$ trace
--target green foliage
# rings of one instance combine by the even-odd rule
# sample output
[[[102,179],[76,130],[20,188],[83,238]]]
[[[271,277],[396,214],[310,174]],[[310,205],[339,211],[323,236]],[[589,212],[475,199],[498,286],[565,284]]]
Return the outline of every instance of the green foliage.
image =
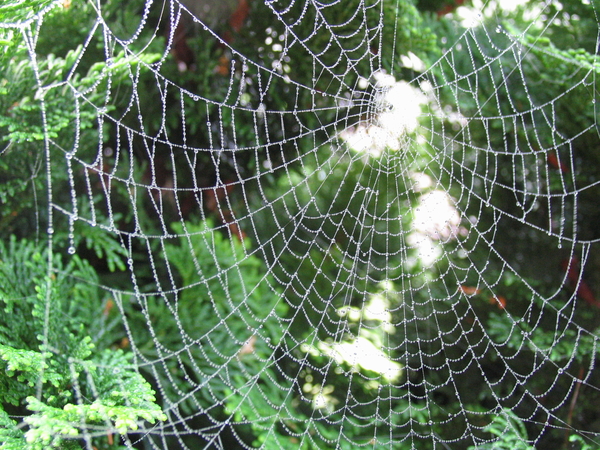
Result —
[[[569,438],[569,443],[570,441],[573,449],[582,450],[600,450],[600,446],[596,444],[590,446],[589,441],[585,440],[582,436],[576,434],[572,434]]]
[[[523,422],[514,412],[509,409],[503,409],[501,414],[496,415],[492,421],[484,427],[484,431],[493,436],[493,442],[469,447],[469,450],[535,450],[535,447],[527,443],[527,433]]]
[[[103,228],[97,227],[81,226],[83,227],[76,227],[77,232],[76,237],[75,244],[80,240],[84,241],[87,248],[93,250],[97,258],[105,261],[110,272],[118,270],[123,271],[127,268],[124,261],[128,255],[127,250],[108,233]]]
[[[284,405],[290,401],[286,394],[288,381],[284,380],[274,389],[269,388],[279,377],[273,354],[285,334],[280,322],[287,312],[287,305],[279,295],[261,260],[247,253],[244,245],[235,239],[230,240],[214,228],[214,224],[207,220],[198,224],[189,223],[171,225],[179,237],[178,242],[165,244],[163,258],[178,283],[170,288],[176,293],[175,298],[146,296],[125,305],[133,339],[144,356],[150,359],[162,358],[167,372],[158,375],[156,382],[162,387],[166,403],[178,406],[187,415],[204,409],[219,421],[231,415],[241,428],[237,431],[244,435],[243,424],[250,423],[255,435],[250,441],[268,433],[271,428],[265,421],[277,422],[277,412],[272,405]],[[215,403],[222,404],[224,408],[215,408]]]
[[[194,331],[192,324],[183,323],[184,329],[191,333],[190,337],[199,338],[214,327],[227,321],[231,314],[239,315],[240,322],[232,320],[227,328],[243,343],[250,337],[248,330],[256,330],[274,345],[281,339],[282,331],[277,318],[285,315],[288,308],[274,288],[275,284],[262,263],[256,256],[247,254],[242,243],[234,239],[229,240],[221,233],[214,230],[214,225],[209,221],[205,221],[198,226],[191,223],[171,225],[179,236],[180,245],[165,245],[164,258],[177,269],[182,281],[182,290],[179,299],[180,304],[196,304],[203,309],[196,315],[185,315],[196,321],[201,317],[206,325],[202,330]],[[276,314],[271,318],[270,313]],[[265,348],[260,344],[258,348]],[[268,356],[269,352],[262,356]]]
[[[391,379],[374,367],[343,358],[344,348],[361,354],[386,349],[379,360],[404,361],[412,354],[416,361],[425,350],[428,355],[445,355],[434,346],[443,344],[436,338],[443,316],[436,316],[430,305],[428,273],[417,261],[415,248],[407,249],[403,238],[383,239],[382,236],[404,236],[411,227],[411,208],[416,197],[409,191],[391,191],[390,186],[411,186],[401,152],[385,153],[393,162],[375,157],[335,153],[325,145],[315,158],[306,158],[302,172],[291,171],[289,176],[264,192],[271,207],[254,212],[254,224],[261,247],[275,248],[265,256],[279,281],[289,287],[285,293],[288,301],[303,311],[291,320],[292,335],[306,344],[292,349],[293,359],[307,362],[301,366],[290,362],[290,370],[298,372],[297,410],[308,416],[323,418],[310,426],[307,433],[314,438],[316,448],[332,448],[331,440],[342,448],[356,448],[356,442],[366,446],[377,435],[377,446],[391,445],[388,436],[412,432],[426,434],[432,431],[428,421],[439,418],[416,399],[407,400],[406,376],[401,365],[396,368],[386,367],[395,374]],[[365,417],[385,417],[382,421],[362,422],[356,425],[343,421],[350,413]],[[410,278],[411,295],[403,297],[397,293],[409,288],[390,282],[405,277]],[[350,396],[361,407],[353,409],[345,403]],[[441,309],[453,306],[447,300],[439,303]],[[382,393],[394,401],[378,402]],[[372,310],[381,311],[381,316],[368,316]],[[343,439],[339,439],[340,431],[339,423],[343,423]],[[277,263],[268,258],[277,254]],[[371,342],[372,346],[354,347]]]
[[[8,0],[1,5],[0,6],[0,24],[17,26],[39,17],[58,4],[58,0],[31,0],[26,2],[15,0]]]
[[[133,264],[141,293],[123,303],[132,340],[149,363],[153,382],[163,389],[159,403],[197,419],[196,429],[228,424],[245,444],[274,448],[344,448],[371,443],[373,431],[431,433],[447,436],[442,409],[458,416],[469,401],[496,402],[499,396],[447,361],[465,361],[461,347],[479,351],[462,333],[467,319],[478,318],[471,341],[503,344],[477,356],[479,365],[524,372],[533,351],[553,364],[551,381],[569,360],[588,366],[597,348],[598,324],[564,329],[543,302],[542,283],[512,281],[505,265],[522,256],[531,246],[526,226],[507,227],[498,210],[543,228],[562,205],[539,205],[525,212],[515,193],[532,181],[553,201],[574,189],[571,178],[588,185],[599,177],[596,130],[581,128],[598,121],[592,101],[597,91],[596,20],[592,5],[573,0],[564,0],[563,26],[528,27],[524,14],[504,21],[492,40],[483,28],[466,34],[439,22],[435,31],[447,42],[468,39],[469,58],[456,52],[433,68],[442,101],[474,121],[452,134],[453,123],[431,137],[433,147],[457,152],[446,159],[422,147],[388,161],[337,154],[322,144],[333,137],[343,117],[336,100],[349,94],[367,99],[373,92],[355,92],[359,75],[368,77],[375,66],[412,80],[399,58],[411,51],[426,61],[439,55],[432,30],[411,1],[335,2],[305,9],[307,2],[292,2],[274,23],[270,9],[278,3],[254,1],[247,26],[231,42],[236,51],[229,55],[211,34],[198,28],[188,42],[196,57],[196,70],[181,73],[165,55],[158,7],[139,31],[140,5],[110,0],[101,5],[105,23],[96,22],[95,3],[34,0],[0,5],[0,179],[0,236],[16,233],[30,238],[52,224],[53,249],[84,246],[112,272]],[[131,363],[131,354],[110,347],[122,334],[115,330],[122,318],[103,312],[108,301],[90,264],[75,256],[67,262],[30,244],[12,239],[0,256],[0,369],[0,449],[80,448],[80,438],[93,436],[97,448],[109,448],[102,435],[135,431],[139,421],[164,419],[151,389]],[[177,195],[226,180],[244,179],[244,199],[247,230],[255,229],[266,264],[245,244],[225,238],[210,219],[195,226],[191,220],[171,227],[178,239],[168,234],[167,201],[155,202],[143,176],[148,163],[177,176]],[[428,171],[449,174],[435,181],[459,194],[466,213],[479,217],[478,231],[462,242],[445,244],[447,259],[424,269],[405,239],[412,227],[409,167],[416,168],[419,157]],[[358,329],[372,344],[412,355],[413,365],[435,367],[425,381],[449,396],[447,403],[434,410],[419,378],[389,390],[384,406],[377,373],[325,354],[298,348],[297,342],[355,339]],[[394,308],[390,324],[411,324],[388,333],[373,319],[348,320],[348,332],[338,339],[340,311],[361,315],[366,294],[378,294],[381,279],[405,280],[392,290],[411,295],[387,295]],[[524,424],[513,411],[503,410],[485,428],[486,449],[529,448]],[[597,236],[597,188],[578,191],[581,236]],[[360,415],[385,419],[354,425],[337,406],[350,397],[363,405]],[[112,237],[115,229],[132,231],[137,236],[163,236],[140,248],[126,247]],[[157,137],[152,153],[134,138],[126,155],[121,126]],[[462,269],[469,284],[487,288],[472,299],[450,298],[462,282]],[[547,166],[548,148],[554,147],[575,178]],[[49,225],[44,193],[51,185],[54,204],[62,210]],[[506,311],[488,304],[489,286],[509,299]],[[532,109],[532,122],[478,121],[477,117],[518,117]],[[164,139],[187,148],[222,150],[218,163],[209,151],[192,153],[160,144]],[[126,51],[99,29],[105,24],[125,40],[135,35]],[[515,389],[507,401],[528,397],[508,378],[498,389]],[[117,156],[104,157],[104,146],[120,140]],[[489,240],[502,255],[490,256],[485,229],[495,232]],[[479,148],[493,148],[494,157],[477,158]],[[157,85],[154,68],[173,83]],[[230,76],[214,70],[224,57]],[[377,445],[397,445],[397,438],[385,437]],[[544,386],[543,376],[535,376],[527,385]],[[33,26],[37,14],[45,15],[40,29]],[[560,135],[580,137],[565,146]],[[106,113],[119,120],[116,127],[104,119]],[[548,238],[533,244],[546,251]],[[479,196],[463,196],[465,185]],[[470,258],[455,256],[460,245]],[[275,285],[287,286],[284,300]],[[349,20],[359,10],[365,21]],[[564,389],[561,377],[552,390]],[[503,352],[520,356],[502,360]],[[497,51],[514,45],[514,53]],[[518,62],[520,70],[505,73]],[[570,437],[587,449],[579,436]],[[327,407],[314,406],[322,398]]]
[[[74,256],[68,264],[64,265],[59,255],[50,255],[32,243],[12,237],[7,246],[0,244],[0,384],[0,418],[5,428],[0,434],[0,449],[44,450],[49,448],[80,449],[77,440],[94,433],[103,434],[116,432],[122,434],[137,430],[139,421],[146,420],[152,422],[167,419],[155,402],[153,390],[132,364],[130,355],[119,349],[109,348],[109,344],[120,335],[115,328],[116,323],[101,312],[103,303],[95,271],[85,262]],[[20,423],[10,418],[13,414],[22,418]]]
[[[82,45],[96,17],[96,11],[89,2],[74,2],[69,7],[55,1],[54,8],[45,12],[43,25],[31,32],[36,34],[35,47],[28,47],[24,38],[27,27],[20,30],[7,28],[0,31],[8,43],[0,53],[0,143],[3,147],[0,163],[0,232],[4,235],[32,236],[49,227],[58,231],[54,242],[58,249],[78,244],[78,238],[83,238],[87,247],[93,250],[97,257],[105,260],[109,270],[124,269],[125,250],[102,229],[91,227],[79,227],[82,232],[75,239],[72,226],[62,214],[55,215],[50,225],[43,192],[52,187],[52,201],[77,217],[84,212],[94,224],[114,224],[115,217],[106,206],[106,172],[112,159],[102,156],[103,146],[111,137],[104,122],[104,115],[119,109],[119,100],[111,101],[107,93],[112,89],[124,91],[131,88],[130,72],[159,60],[162,54],[153,52],[154,45],[136,57],[116,48],[109,59],[98,44],[99,36]],[[129,194],[123,183],[116,183],[110,189],[112,202],[129,201]],[[113,164],[113,176],[128,175],[127,156],[122,154]],[[70,194],[83,188],[87,193],[74,199]],[[15,26],[7,15],[5,26]],[[131,12],[129,8],[121,8],[120,14]],[[62,30],[61,39],[56,38],[57,30]]]
[[[402,260],[388,257],[402,253],[404,244],[401,240],[377,239],[381,234],[402,235],[410,226],[410,209],[412,200],[409,192],[390,192],[389,187],[405,176],[400,153],[390,154],[388,158],[397,158],[397,163],[391,163],[392,170],[382,168],[388,162],[375,158],[362,159],[348,154],[337,156],[329,146],[320,147],[318,158],[306,158],[302,172],[291,172],[289,177],[283,178],[272,188],[264,191],[273,207],[256,211],[257,240],[263,245],[276,246],[273,255],[280,255],[278,264],[273,264],[279,279],[294,286],[287,294],[292,302],[310,301],[314,306],[314,317],[307,317],[327,328],[327,324],[321,321],[322,302],[328,298],[338,307],[364,303],[362,298],[351,298],[351,293],[336,288],[353,284],[351,277],[372,279],[373,283],[361,286],[361,290],[376,291],[378,281],[398,278],[406,269]],[[274,235],[271,230],[274,222],[281,231]],[[307,331],[304,323],[299,327]],[[312,307],[305,314],[312,314]],[[415,256],[410,250],[407,256]],[[357,220],[363,225],[357,227]]]
[[[571,234],[576,226],[578,239],[593,240],[599,237],[595,224],[600,216],[597,199],[600,189],[594,182],[599,177],[600,157],[595,150],[600,143],[595,127],[589,125],[597,121],[596,103],[600,85],[595,44],[597,6],[590,2],[566,1],[549,3],[544,13],[549,19],[553,10],[562,9],[556,19],[531,23],[531,12],[537,8],[538,2],[528,2],[514,14],[499,10],[480,26],[466,33],[460,26],[445,28],[447,41],[471,48],[470,58],[455,58],[449,65],[443,59],[433,69],[443,102],[452,105],[458,114],[471,119],[465,128],[453,123],[443,124],[446,130],[457,128],[451,147],[444,144],[445,131],[431,138],[437,147],[446,148],[453,156],[445,160],[444,169],[448,176],[442,180],[458,199],[463,186],[474,186],[481,191],[481,200],[470,198],[468,204],[462,205],[468,214],[479,218],[479,229],[487,229],[491,223],[499,220],[486,205],[492,204],[503,213],[498,224],[503,230],[495,244],[501,255],[526,253],[534,244],[540,256],[540,263],[516,268],[535,279],[541,275],[528,273],[533,268],[541,268],[546,282],[551,272],[543,265],[553,259],[547,252],[557,241],[537,237],[533,243],[526,231],[529,227],[510,223],[509,216],[553,233]],[[536,196],[525,196],[526,186],[534,186],[537,192],[550,197],[549,201],[538,201]],[[549,225],[548,217],[560,218],[561,227]],[[453,183],[449,174],[461,173],[461,184]],[[583,185],[588,186],[573,199],[571,193]],[[591,34],[581,33],[582,29],[594,30]],[[469,93],[457,98],[457,92]],[[480,66],[487,69],[473,71]]]
[[[441,24],[438,30],[451,45],[451,65],[442,60],[432,69],[443,101],[467,119],[465,127],[449,120],[431,140],[436,148],[445,148],[450,156],[442,161],[442,182],[458,200],[458,209],[477,220],[476,231],[458,245],[470,255],[463,261],[453,255],[448,257],[448,267],[459,268],[465,277],[446,274],[445,279],[449,290],[461,285],[477,286],[477,294],[461,300],[460,306],[473,313],[481,327],[474,327],[483,338],[494,343],[477,361],[493,382],[494,373],[508,370],[517,374],[533,374],[523,386],[509,375],[491,389],[472,380],[466,390],[458,381],[462,402],[473,389],[479,391],[479,404],[495,404],[509,392],[510,401],[520,399],[513,411],[518,417],[530,417],[529,412],[538,404],[535,392],[547,392],[547,398],[558,405],[553,414],[570,424],[568,393],[581,368],[591,366],[598,355],[598,319],[595,308],[576,295],[565,279],[565,269],[561,267],[565,254],[557,235],[577,240],[598,239],[598,187],[595,183],[599,176],[598,135],[593,124],[597,122],[596,102],[599,89],[596,51],[597,7],[593,2],[549,2],[543,14],[550,18],[561,9],[555,20],[531,22],[531,13],[540,3],[530,1],[511,16],[499,9],[480,26],[466,31],[457,25]],[[505,418],[491,423],[487,430],[511,442],[492,444],[480,448],[513,448],[510,429],[503,433]],[[580,418],[594,414],[597,395],[591,391],[588,397],[573,398]],[[538,445],[541,449],[562,446],[564,433],[545,429]],[[524,420],[532,437],[544,427]],[[460,58],[459,46],[470,48],[469,58]],[[488,304],[497,296],[502,296],[503,303]],[[589,269],[586,274],[593,280],[595,271]]]

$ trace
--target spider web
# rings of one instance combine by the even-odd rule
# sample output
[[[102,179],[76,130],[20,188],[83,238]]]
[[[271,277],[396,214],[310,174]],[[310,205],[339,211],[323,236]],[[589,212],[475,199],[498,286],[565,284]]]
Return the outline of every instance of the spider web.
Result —
[[[81,446],[90,449],[115,441],[128,448],[148,449],[319,448],[568,448],[595,448],[600,445],[597,404],[600,384],[596,360],[598,349],[598,228],[597,83],[598,11],[595,2],[582,3],[587,18],[568,11],[571,2],[536,2],[508,11],[493,3],[459,8],[447,17],[419,13],[410,1],[223,1],[219,3],[188,0],[184,2],[51,2],[3,28],[23,36],[34,68],[43,120],[44,161],[48,206],[37,222],[53,251],[95,260],[105,298],[97,316],[116,325],[110,346],[132,352],[135,369],[151,384],[167,419],[112,438],[116,430],[83,429]],[[80,29],[58,50],[67,62],[59,81],[47,82],[43,34],[70,20]],[[74,119],[55,132],[56,98],[66,98]],[[576,29],[584,18],[594,25],[570,40],[559,30]],[[111,246],[95,252],[94,242],[109,242]]]

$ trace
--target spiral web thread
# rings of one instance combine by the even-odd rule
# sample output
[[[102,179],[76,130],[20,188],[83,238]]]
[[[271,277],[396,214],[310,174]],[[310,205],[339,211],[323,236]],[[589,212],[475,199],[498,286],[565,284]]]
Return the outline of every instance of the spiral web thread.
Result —
[[[151,383],[168,420],[154,424],[141,422],[137,431],[120,437],[127,448],[503,448],[542,447],[549,437],[578,435],[591,449],[600,446],[600,433],[580,406],[583,397],[598,398],[597,319],[576,320],[576,311],[598,308],[580,295],[588,273],[598,268],[598,235],[580,223],[599,181],[581,169],[580,140],[597,142],[596,67],[565,53],[549,52],[541,42],[556,21],[567,20],[545,3],[529,8],[529,28],[513,30],[491,5],[461,9],[465,14],[443,43],[441,56],[427,64],[413,54],[398,55],[396,44],[402,37],[394,2],[308,2],[259,1],[263,23],[250,13],[251,28],[270,22],[262,48],[248,56],[240,38],[227,38],[212,17],[193,18],[193,8],[174,2],[138,4],[136,23],[125,30],[111,22],[119,12],[92,1],[95,17],[62,82],[49,85],[38,79],[44,113],[51,114],[44,99],[58,91],[71,100],[77,119],[68,125],[69,145],[57,142],[44,122],[47,161],[49,244],[59,250],[57,233],[66,233],[67,255],[86,251],[78,236],[96,228],[116,239],[124,268],[99,279],[123,339],[117,345],[134,353],[135,368]],[[179,23],[186,23],[198,41],[222,56],[209,69],[174,58]],[[49,17],[73,6],[59,1],[6,28],[25,35],[34,68],[41,58],[36,39]],[[562,90],[544,92],[544,62],[572,67],[571,84]],[[585,111],[566,129],[564,113],[575,95],[587,98]],[[102,64],[92,83],[82,86],[80,67]],[[110,432],[89,429],[83,442],[87,449]],[[66,191],[52,180],[57,170],[67,174]],[[85,115],[93,117],[91,128],[83,126]]]

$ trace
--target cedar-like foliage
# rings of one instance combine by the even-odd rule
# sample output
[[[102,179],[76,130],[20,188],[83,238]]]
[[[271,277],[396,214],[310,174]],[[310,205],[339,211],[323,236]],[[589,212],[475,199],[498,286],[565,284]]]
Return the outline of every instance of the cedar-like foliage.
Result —
[[[98,276],[89,264],[75,256],[65,265],[59,255],[50,255],[35,244],[27,241],[18,241],[13,236],[7,245],[0,244],[0,391],[0,449],[42,450],[50,448],[79,449],[81,442],[93,443],[97,448],[112,449],[119,448],[113,433],[125,434],[138,428],[138,422],[145,420],[152,422],[167,419],[155,401],[154,392],[131,362],[131,354],[108,346],[117,335],[117,322],[103,312],[103,304],[109,301],[98,287]]]
[[[285,331],[281,321],[286,315],[288,306],[278,292],[261,259],[248,253],[243,244],[236,239],[229,239],[218,231],[209,219],[198,224],[188,223],[171,225],[180,238],[164,246],[163,257],[175,284],[170,290],[164,287],[162,296],[151,295],[134,298],[123,304],[132,336],[144,358],[157,363],[148,365],[162,390],[164,407],[184,416],[211,423],[215,434],[232,429],[250,443],[265,441],[272,426],[267,423],[279,421],[278,412],[273,406],[291,401],[291,396],[286,397],[284,389],[270,389],[274,382],[291,388],[290,380],[280,379],[276,356]]]

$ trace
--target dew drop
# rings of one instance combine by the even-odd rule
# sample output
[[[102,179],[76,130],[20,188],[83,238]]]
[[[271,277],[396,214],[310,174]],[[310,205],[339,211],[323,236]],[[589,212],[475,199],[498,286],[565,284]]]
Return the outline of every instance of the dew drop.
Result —
[[[76,250],[74,246],[70,246],[67,251],[70,255],[71,255],[75,254]]]

